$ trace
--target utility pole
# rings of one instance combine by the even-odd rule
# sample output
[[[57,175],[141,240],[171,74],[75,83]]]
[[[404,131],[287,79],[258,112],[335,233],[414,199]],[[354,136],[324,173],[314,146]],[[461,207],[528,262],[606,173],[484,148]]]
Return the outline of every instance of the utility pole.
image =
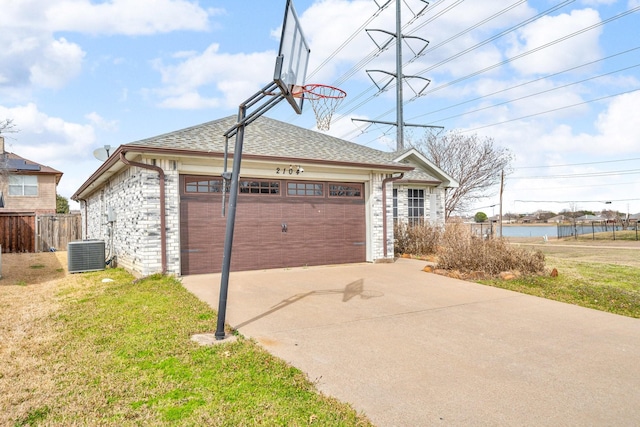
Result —
[[[503,200],[504,178],[504,170],[502,170],[501,173],[501,180],[500,187],[499,202],[500,206],[499,211],[499,237],[502,238],[503,236],[503,231],[502,227],[503,223]]]
[[[404,149],[404,128],[403,105],[403,84],[402,49],[401,17],[402,5],[401,0],[396,0],[396,32],[395,36],[396,46],[396,120],[397,136],[396,151],[400,151]]]
[[[352,119],[353,122],[365,122],[373,124],[380,124],[396,126],[397,130],[396,151],[402,151],[404,148],[404,127],[410,126],[415,127],[434,128],[443,129],[443,126],[435,126],[405,123],[403,115],[403,84],[405,79],[420,79],[424,84],[418,91],[414,91],[417,98],[424,93],[431,80],[420,76],[403,75],[403,56],[402,52],[403,48],[402,43],[404,39],[412,39],[417,40],[423,43],[422,47],[418,52],[414,52],[416,58],[422,54],[429,44],[428,40],[413,36],[404,36],[402,33],[402,0],[396,0],[396,26],[395,33],[377,29],[365,30],[369,35],[380,51],[386,50],[392,42],[389,40],[384,43],[379,43],[371,35],[372,32],[380,32],[391,36],[395,38],[396,57],[396,69],[394,74],[383,70],[365,70],[380,92],[384,91],[395,79],[396,85],[396,122],[374,120],[356,119]],[[383,84],[372,77],[372,73],[381,73],[393,77]],[[426,4],[419,12],[414,13],[413,21],[421,16],[425,11],[429,3],[425,0],[419,0]],[[378,5],[382,10],[391,0],[382,6]]]

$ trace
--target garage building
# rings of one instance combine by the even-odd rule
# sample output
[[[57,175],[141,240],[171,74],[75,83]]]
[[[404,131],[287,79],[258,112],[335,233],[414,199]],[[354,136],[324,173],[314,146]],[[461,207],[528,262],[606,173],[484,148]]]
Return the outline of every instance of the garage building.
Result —
[[[262,116],[246,128],[243,151],[231,267],[233,271],[388,260],[393,259],[393,220],[444,224],[444,198],[447,188],[458,186],[454,180],[413,148],[400,153],[383,152]],[[224,133],[236,124],[236,116],[222,119],[120,146],[72,196],[81,206],[84,239],[105,239],[108,257],[140,277],[160,272],[179,275],[219,272],[221,268],[229,196],[228,187],[222,178],[225,162],[225,143],[229,146],[227,170],[232,170],[234,140],[225,141]]]

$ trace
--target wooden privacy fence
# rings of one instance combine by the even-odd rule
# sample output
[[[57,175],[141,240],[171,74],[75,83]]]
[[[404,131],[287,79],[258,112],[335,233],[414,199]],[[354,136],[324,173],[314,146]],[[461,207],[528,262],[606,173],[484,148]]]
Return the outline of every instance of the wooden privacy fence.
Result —
[[[0,215],[0,244],[2,252],[9,253],[35,252],[35,228],[36,218],[35,214],[18,214]]]
[[[40,252],[44,252],[52,250],[67,250],[67,245],[69,242],[82,239],[82,223],[80,214],[56,214],[54,215],[38,215],[37,220],[36,251]]]
[[[0,214],[0,245],[3,253],[23,253],[44,252],[54,250],[66,250],[69,242],[82,239],[82,222],[80,214],[48,214],[44,215],[26,214]]]

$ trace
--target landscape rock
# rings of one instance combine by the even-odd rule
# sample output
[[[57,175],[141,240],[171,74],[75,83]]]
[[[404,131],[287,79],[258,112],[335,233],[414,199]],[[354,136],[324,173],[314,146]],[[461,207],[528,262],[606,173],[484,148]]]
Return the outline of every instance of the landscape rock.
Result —
[[[517,275],[510,271],[500,272],[499,277],[503,280],[512,280],[516,278],[517,276]]]

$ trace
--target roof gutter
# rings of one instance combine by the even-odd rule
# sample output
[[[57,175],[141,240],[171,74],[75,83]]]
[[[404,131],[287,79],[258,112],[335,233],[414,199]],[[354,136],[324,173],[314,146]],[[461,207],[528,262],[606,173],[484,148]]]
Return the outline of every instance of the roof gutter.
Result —
[[[158,174],[160,182],[159,184],[160,188],[160,226],[161,248],[162,275],[167,272],[167,254],[166,231],[166,212],[165,208],[166,204],[165,199],[165,175],[163,169],[157,166],[127,160],[125,155],[127,151],[123,150],[120,153],[120,159],[125,165],[138,167],[150,170],[156,171]]]
[[[383,226],[383,248],[384,258],[387,258],[388,254],[387,245],[387,212],[386,189],[386,184],[390,182],[397,181],[404,177],[404,173],[402,173],[398,176],[392,176],[385,178],[382,182],[382,200],[383,208],[382,212]]]

